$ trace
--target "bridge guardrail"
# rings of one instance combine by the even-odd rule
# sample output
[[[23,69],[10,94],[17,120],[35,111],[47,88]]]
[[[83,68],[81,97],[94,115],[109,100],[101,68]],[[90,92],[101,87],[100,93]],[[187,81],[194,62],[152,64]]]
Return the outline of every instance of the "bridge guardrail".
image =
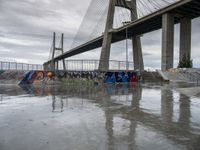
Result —
[[[65,60],[66,70],[73,71],[91,71],[98,70],[99,62],[99,60]],[[126,70],[126,61],[122,61],[110,60],[109,63],[109,70]],[[133,62],[128,62],[129,70],[134,70],[134,66]],[[63,70],[62,66],[62,62],[60,62],[59,69]]]
[[[196,84],[199,85],[200,79],[200,73],[195,72],[191,73],[187,72],[185,72],[182,74],[192,82],[198,83]]]
[[[43,70],[43,65],[37,64],[28,64],[24,63],[10,62],[4,62],[0,61],[0,70],[15,70],[22,71],[37,70]]]

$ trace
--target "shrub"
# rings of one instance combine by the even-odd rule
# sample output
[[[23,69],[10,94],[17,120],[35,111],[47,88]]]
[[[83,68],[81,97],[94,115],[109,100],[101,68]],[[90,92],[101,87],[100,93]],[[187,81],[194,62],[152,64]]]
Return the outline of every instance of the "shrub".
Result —
[[[190,59],[190,55],[188,54],[187,56],[185,53],[185,56],[184,54],[182,58],[179,62],[178,68],[192,68],[193,66],[193,60]]]

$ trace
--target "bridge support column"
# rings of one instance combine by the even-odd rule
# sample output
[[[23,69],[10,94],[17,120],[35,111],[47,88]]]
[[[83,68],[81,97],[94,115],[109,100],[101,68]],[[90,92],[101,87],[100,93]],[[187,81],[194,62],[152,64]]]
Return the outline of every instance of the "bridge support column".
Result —
[[[55,70],[55,64],[54,60],[52,60],[51,64],[50,67],[51,65],[50,70],[53,71]]]
[[[181,61],[184,56],[189,57],[190,60],[191,58],[191,19],[189,18],[182,18],[180,21],[180,50],[179,61]]]
[[[143,71],[144,69],[143,57],[142,52],[141,41],[140,37],[134,36],[133,38],[132,36],[133,51],[133,58],[134,66],[134,70],[138,70]]]
[[[107,18],[105,30],[103,40],[102,49],[100,58],[99,67],[99,71],[108,71],[109,69],[110,50],[111,46],[112,36],[112,32],[110,31],[113,27],[114,14],[115,10],[115,4],[116,0],[109,0],[109,6]]]
[[[48,70],[48,64],[43,64],[43,68],[44,70]]]
[[[144,69],[143,57],[142,53],[142,49],[140,36],[133,36],[132,38],[133,54],[134,70],[138,70],[143,71]],[[133,10],[132,12],[131,10],[131,20],[133,21],[137,19],[138,19],[137,12],[136,4],[136,0],[132,0],[131,2],[131,6]]]
[[[63,55],[64,52],[64,34],[62,34],[61,37],[61,49]],[[63,64],[63,70],[66,70],[65,59],[62,60]]]
[[[165,14],[163,14],[162,19],[162,62],[161,67],[162,71],[165,71],[171,68],[173,68],[174,56],[174,18],[173,14],[167,13]]]
[[[52,57],[50,62],[51,64],[50,68],[53,72],[56,68],[58,71],[59,67],[59,62],[58,64],[59,60],[55,61],[54,56],[55,58],[55,51],[60,51],[62,54],[63,56],[64,52],[64,34],[61,35],[61,44],[60,42],[61,46],[62,47],[56,47],[56,34],[54,31],[53,36],[53,43],[52,52],[52,56],[50,57]],[[63,65],[63,70],[66,70],[65,61],[65,59],[62,59]]]
[[[51,70],[51,63],[49,63],[48,66],[48,70]]]
[[[55,69],[55,62],[54,58],[55,52],[55,48],[56,40],[55,42],[56,38],[56,33],[54,31],[53,36],[53,49],[51,63],[51,70],[54,71]]]
[[[56,67],[55,67],[57,71],[59,68],[59,61],[56,61]]]

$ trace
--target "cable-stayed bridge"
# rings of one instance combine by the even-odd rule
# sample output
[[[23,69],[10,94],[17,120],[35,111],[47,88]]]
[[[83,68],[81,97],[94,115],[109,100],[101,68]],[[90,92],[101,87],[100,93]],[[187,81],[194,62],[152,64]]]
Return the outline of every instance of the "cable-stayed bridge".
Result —
[[[97,48],[101,48],[101,54],[99,64],[99,71],[108,71],[109,67],[109,63],[111,44],[127,39],[131,39],[133,47],[133,54],[134,70],[143,70],[144,68],[141,42],[140,35],[160,29],[162,29],[162,60],[161,69],[164,71],[173,67],[174,55],[174,24],[180,23],[180,60],[186,55],[191,58],[191,29],[192,19],[196,18],[200,16],[200,1],[198,0],[124,0],[92,0],[78,31],[72,43],[71,49],[64,51],[63,42],[63,35],[62,35],[60,47],[56,47],[55,40],[55,33],[50,56],[50,60],[44,63],[44,68],[47,70],[55,70],[58,66],[59,61],[63,61],[63,67],[65,70],[65,63],[64,59],[68,58],[72,56],[86,52]],[[55,56],[56,50],[61,51],[62,55]]]

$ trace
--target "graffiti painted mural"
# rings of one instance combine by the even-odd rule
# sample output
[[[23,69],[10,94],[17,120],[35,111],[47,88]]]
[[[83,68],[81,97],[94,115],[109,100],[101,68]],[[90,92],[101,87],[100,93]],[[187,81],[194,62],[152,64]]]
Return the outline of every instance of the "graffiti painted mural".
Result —
[[[136,82],[138,81],[137,74],[134,72],[107,72],[105,75],[104,79],[104,83],[108,84],[111,83],[125,83],[132,82]]]
[[[137,74],[134,72],[92,72],[72,72],[66,71],[68,72],[62,71],[54,71],[56,72],[50,71],[30,71],[25,73],[23,78],[20,83],[21,84],[30,84],[45,83],[49,83],[49,81],[50,81],[54,82],[59,80],[60,79],[67,79],[67,81],[74,81],[75,78],[77,82],[78,81],[85,80],[89,81],[93,81],[96,84],[98,85],[98,83],[112,84],[117,83],[122,83],[137,82],[138,78],[137,79]]]
[[[51,80],[54,80],[55,75],[54,72],[50,71],[30,71],[26,73],[25,72],[24,77],[19,84],[27,84],[40,83],[47,82]]]
[[[0,80],[22,80],[23,78],[24,71],[11,71],[7,70],[9,71],[0,71]]]

